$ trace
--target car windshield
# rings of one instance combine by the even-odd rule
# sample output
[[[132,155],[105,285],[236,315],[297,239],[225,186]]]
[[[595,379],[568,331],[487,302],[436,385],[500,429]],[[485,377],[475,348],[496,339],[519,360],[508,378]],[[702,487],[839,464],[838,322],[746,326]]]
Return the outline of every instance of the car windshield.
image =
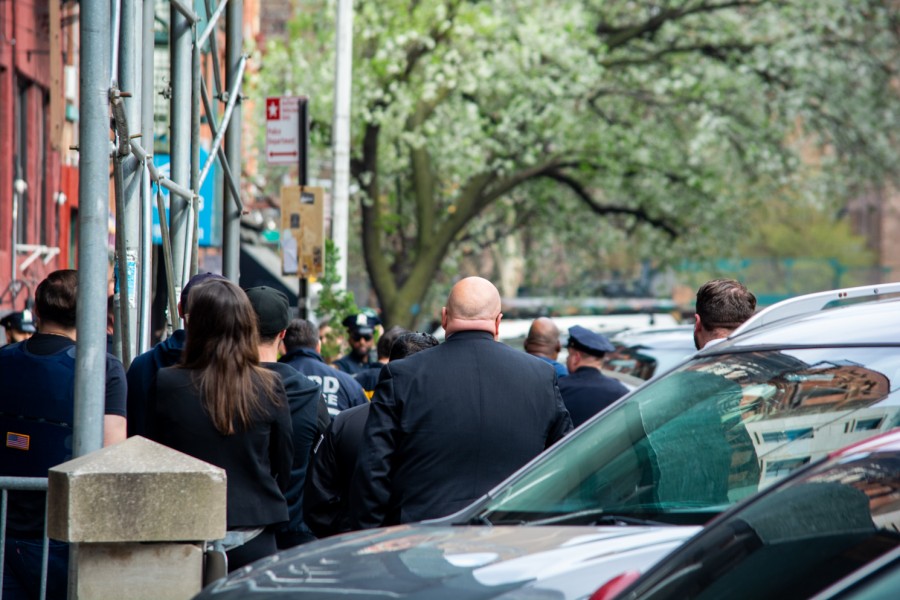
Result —
[[[801,466],[842,447],[896,426],[900,409],[900,393],[891,394],[900,375],[900,351],[891,347],[843,347],[746,351],[697,357],[662,377],[647,384],[583,426],[469,514],[478,522],[532,524],[642,523],[646,521],[679,524],[701,524],[730,505],[757,492]]]

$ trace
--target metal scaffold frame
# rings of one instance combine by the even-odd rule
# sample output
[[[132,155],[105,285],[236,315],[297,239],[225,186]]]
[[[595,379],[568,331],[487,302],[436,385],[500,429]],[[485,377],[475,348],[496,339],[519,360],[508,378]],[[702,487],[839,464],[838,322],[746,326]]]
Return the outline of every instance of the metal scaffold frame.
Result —
[[[80,170],[79,194],[81,199],[79,247],[80,284],[78,331],[103,331],[92,322],[105,317],[106,250],[98,224],[106,222],[105,198],[111,160],[115,195],[116,231],[116,347],[127,370],[132,358],[150,348],[152,210],[158,210],[167,287],[169,331],[179,328],[177,301],[184,284],[199,268],[199,191],[217,160],[225,181],[223,193],[223,275],[236,282],[238,278],[240,217],[243,212],[239,176],[230,166],[241,162],[241,91],[248,57],[244,54],[242,34],[243,0],[194,0],[193,6],[202,5],[206,22],[183,0],[169,0],[170,175],[163,175],[153,161],[154,23],[157,19],[156,0],[83,0],[81,25]],[[94,388],[104,382],[105,362],[96,359],[97,353],[80,351],[77,359],[86,361],[76,382],[76,456],[102,447],[102,391]],[[212,139],[206,164],[200,165],[201,114],[209,128]],[[88,333],[78,338],[78,347],[104,348],[106,339],[93,340]],[[211,64],[212,95],[204,75],[204,55]],[[161,188],[169,190],[170,208],[167,220]],[[219,37],[225,38],[224,66],[219,56]],[[110,121],[113,127],[114,145],[108,145]],[[214,99],[224,106],[220,120]],[[158,188],[154,198],[150,187],[154,182]]]

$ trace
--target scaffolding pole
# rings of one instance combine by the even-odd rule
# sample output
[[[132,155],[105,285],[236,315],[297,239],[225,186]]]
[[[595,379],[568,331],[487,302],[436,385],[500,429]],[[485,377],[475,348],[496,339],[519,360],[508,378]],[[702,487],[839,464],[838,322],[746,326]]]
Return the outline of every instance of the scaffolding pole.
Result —
[[[140,234],[140,298],[138,311],[140,327],[137,344],[136,355],[149,350],[152,340],[152,213],[153,207],[149,170],[144,159],[142,173],[141,206],[139,226]],[[141,142],[153,152],[154,98],[153,76],[155,39],[154,30],[155,4],[154,0],[142,0],[141,28],[142,34],[140,75],[141,84],[140,123]]]
[[[119,216],[117,207],[117,238],[121,235],[124,239],[117,254],[118,270],[118,288],[119,310],[116,328],[121,332],[122,348],[121,358],[126,370],[138,350],[137,339],[139,295],[141,291],[139,273],[143,269],[141,247],[142,166],[135,157],[129,155],[120,157],[119,164],[122,180],[122,200],[123,214]],[[129,127],[139,124],[142,116],[142,79],[137,76],[139,72],[137,62],[142,45],[143,31],[141,15],[137,9],[138,0],[122,0],[121,9],[119,76],[119,87],[123,92],[124,113]]]
[[[226,88],[240,94],[238,82],[243,71],[243,40],[242,36],[243,4],[242,0],[230,0],[226,9],[226,55],[225,59],[226,77]],[[239,197],[235,197],[227,188],[223,197],[223,250],[222,255],[223,275],[235,283],[239,281],[240,221]],[[225,154],[229,165],[241,165],[241,100],[236,97],[230,121],[237,125],[228,128],[225,140]]]
[[[80,53],[81,85],[79,103],[79,239],[78,250],[79,282],[77,294],[77,340],[73,455],[77,457],[102,448],[106,358],[106,317],[108,213],[109,136],[110,14],[110,0],[83,0],[81,6],[82,14],[91,16],[80,21]]]
[[[173,1],[170,10],[171,101],[170,106],[170,178],[176,184],[186,188],[190,186],[191,144],[191,134],[192,46],[192,23]],[[192,237],[188,229],[191,224],[189,199],[170,193],[169,200],[169,227],[174,269],[174,290],[177,298],[184,284],[186,272],[185,265],[190,259],[189,249]]]

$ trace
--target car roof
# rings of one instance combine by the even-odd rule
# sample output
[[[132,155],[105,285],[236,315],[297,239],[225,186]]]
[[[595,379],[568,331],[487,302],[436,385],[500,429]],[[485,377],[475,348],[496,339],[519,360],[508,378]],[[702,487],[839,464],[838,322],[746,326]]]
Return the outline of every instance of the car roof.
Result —
[[[657,328],[646,328],[627,330],[611,337],[611,342],[629,347],[676,348],[688,348],[693,350],[693,325],[681,325],[680,326]]]
[[[777,346],[781,347],[806,346],[900,345],[900,299],[892,299],[838,307],[787,318],[743,332],[738,332],[725,342],[716,345],[704,353],[714,354],[748,347],[763,346]]]

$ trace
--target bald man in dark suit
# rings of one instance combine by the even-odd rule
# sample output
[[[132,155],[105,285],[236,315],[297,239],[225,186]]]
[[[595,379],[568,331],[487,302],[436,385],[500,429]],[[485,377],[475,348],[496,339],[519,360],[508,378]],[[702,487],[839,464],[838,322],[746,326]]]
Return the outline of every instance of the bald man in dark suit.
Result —
[[[448,339],[442,344],[385,366],[374,393],[350,498],[350,523],[353,528],[369,528],[445,516],[465,507],[571,430],[572,422],[561,398],[554,369],[541,360],[497,342],[501,316],[499,291],[487,280],[471,276],[456,283],[442,312],[442,323]]]

